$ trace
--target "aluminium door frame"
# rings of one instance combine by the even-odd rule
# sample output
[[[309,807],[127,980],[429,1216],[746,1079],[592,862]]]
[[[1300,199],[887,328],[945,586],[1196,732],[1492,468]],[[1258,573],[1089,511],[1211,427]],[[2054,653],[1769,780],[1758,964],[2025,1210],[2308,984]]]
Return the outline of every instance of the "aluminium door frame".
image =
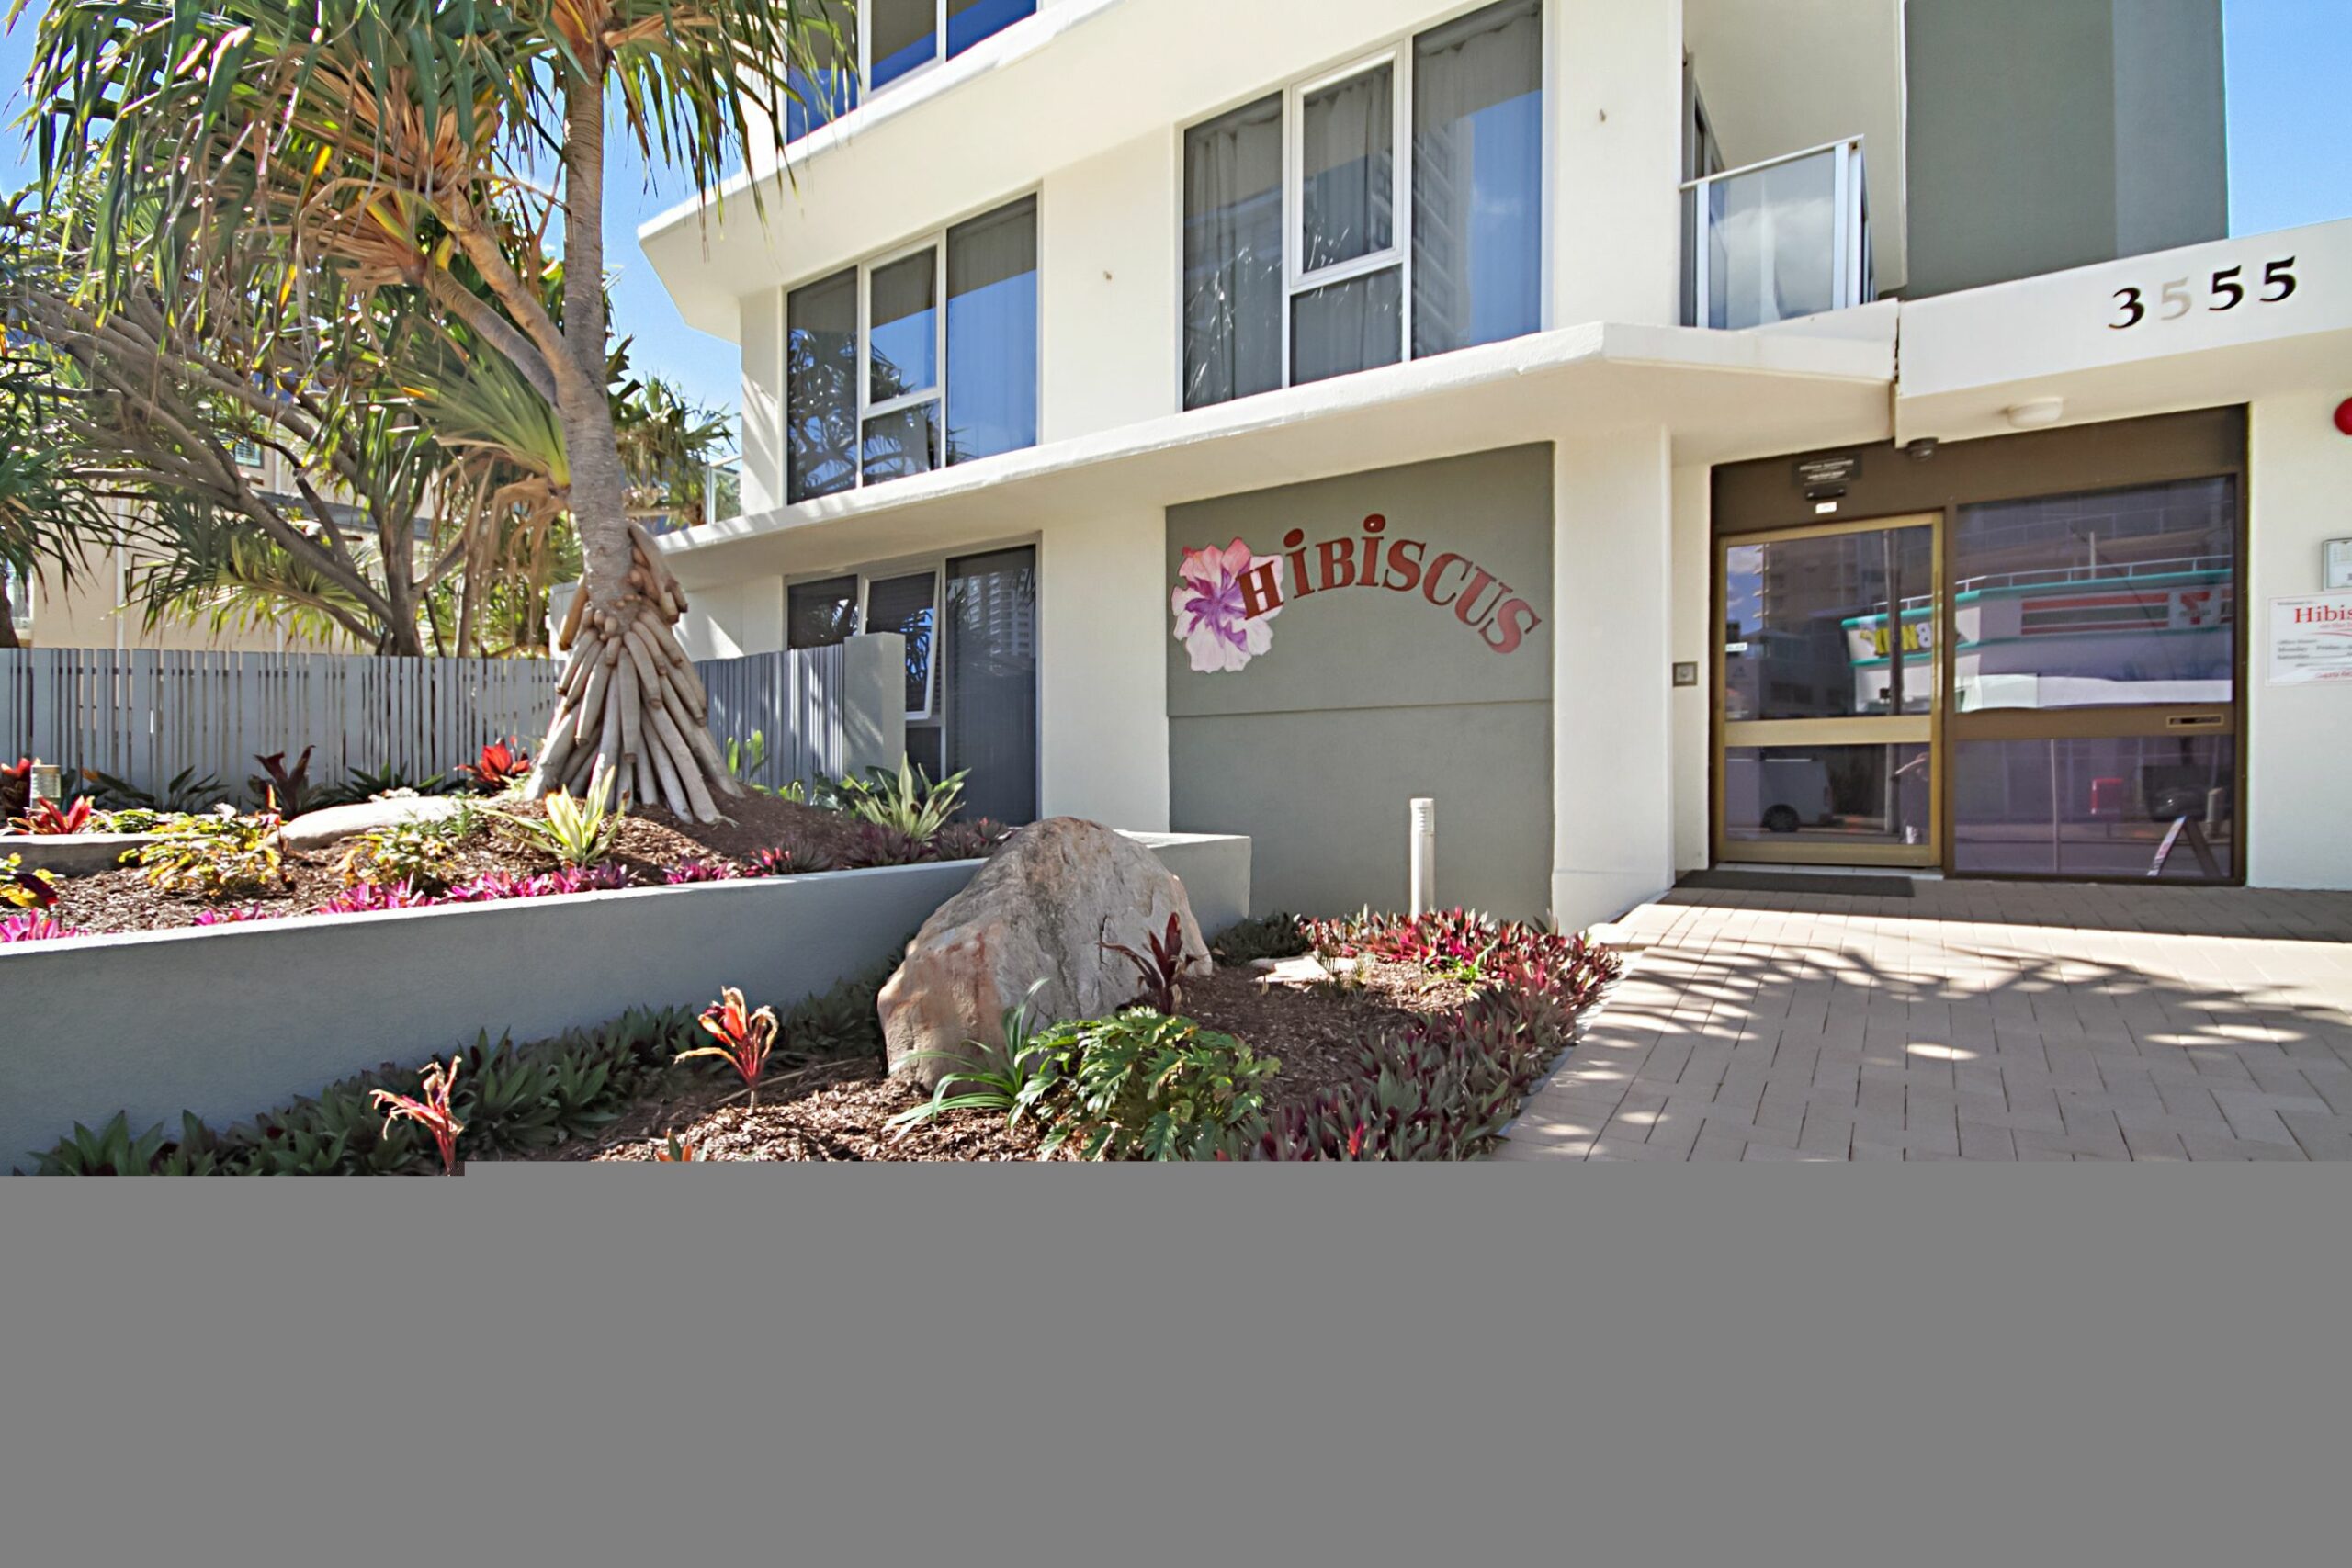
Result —
[[[1712,665],[1709,829],[1711,863],[1722,865],[1849,865],[1925,870],[1941,867],[1948,857],[1948,774],[1944,725],[1951,656],[1944,623],[1945,513],[1928,511],[1799,525],[1754,533],[1719,534],[1712,537]],[[1934,627],[1928,713],[1901,714],[1902,691],[1894,682],[1908,673],[1898,657],[1889,691],[1897,711],[1889,714],[1773,720],[1731,720],[1727,715],[1728,671],[1727,626],[1728,550],[1736,547],[1882,532],[1917,525],[1931,528],[1929,624]],[[1781,845],[1732,840],[1727,830],[1727,755],[1734,728],[1744,732],[1741,743],[1754,746],[1799,744],[1926,746],[1929,773],[1928,841],[1922,845],[1807,843]],[[1900,654],[1902,604],[1898,582],[1890,584],[1889,649]]]

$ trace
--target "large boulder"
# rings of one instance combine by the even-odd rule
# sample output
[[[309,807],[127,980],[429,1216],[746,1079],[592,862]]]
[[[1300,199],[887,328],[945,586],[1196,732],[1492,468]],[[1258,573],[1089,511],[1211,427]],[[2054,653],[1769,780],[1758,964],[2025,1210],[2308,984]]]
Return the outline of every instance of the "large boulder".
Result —
[[[1102,944],[1117,943],[1148,953],[1148,937],[1164,933],[1171,912],[1179,919],[1187,975],[1207,976],[1214,965],[1181,882],[1144,846],[1097,823],[1062,817],[1033,824],[1010,840],[961,892],[936,910],[909,946],[904,963],[879,993],[879,1010],[891,1072],[930,1087],[972,1055],[971,1043],[1003,1043],[1002,1014],[1023,1002],[1034,982],[1046,982],[1031,1004],[1031,1026],[1103,1016],[1136,999],[1141,986],[1136,965]]]

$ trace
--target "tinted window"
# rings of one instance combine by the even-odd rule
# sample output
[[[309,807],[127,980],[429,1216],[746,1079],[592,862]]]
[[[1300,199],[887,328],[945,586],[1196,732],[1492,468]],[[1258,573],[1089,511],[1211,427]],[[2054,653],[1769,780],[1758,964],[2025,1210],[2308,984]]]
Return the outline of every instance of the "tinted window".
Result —
[[[1542,24],[1539,0],[1513,0],[1424,35],[1416,41],[1414,60],[1414,353],[1426,355],[1533,332],[1540,327],[1542,185]]]
[[[853,269],[792,292],[787,301],[788,455],[788,499],[794,502],[846,490],[857,483],[857,275]]]
[[[1036,207],[1029,199],[951,230],[947,241],[947,460],[952,463],[1031,446],[1037,441],[1038,321]]]

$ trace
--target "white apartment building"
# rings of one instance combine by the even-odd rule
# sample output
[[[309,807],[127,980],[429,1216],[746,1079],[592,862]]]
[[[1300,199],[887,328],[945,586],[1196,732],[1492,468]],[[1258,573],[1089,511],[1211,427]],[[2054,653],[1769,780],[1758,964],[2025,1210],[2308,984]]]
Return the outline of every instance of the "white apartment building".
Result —
[[[667,536],[697,657],[822,643],[864,628],[907,633],[909,750],[933,770],[968,768],[978,810],[1253,836],[1259,905],[1319,910],[1404,901],[1408,801],[1438,801],[1440,898],[1577,925],[1611,917],[1695,867],[1860,865],[1979,875],[2352,886],[2340,757],[2352,728],[2350,546],[2352,221],[2254,237],[2227,235],[2219,0],[859,0],[861,79],[789,151],[645,229],[644,244],[688,321],[743,348],[744,513]]]

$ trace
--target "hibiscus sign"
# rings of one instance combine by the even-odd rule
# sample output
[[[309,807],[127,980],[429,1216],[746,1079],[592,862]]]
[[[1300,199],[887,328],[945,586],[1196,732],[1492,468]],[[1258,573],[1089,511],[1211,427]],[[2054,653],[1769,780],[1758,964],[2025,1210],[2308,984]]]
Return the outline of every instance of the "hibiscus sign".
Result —
[[[1281,607],[1264,608],[1245,601],[1244,583],[1254,572],[1270,571],[1275,584],[1283,581],[1283,563],[1279,557],[1255,557],[1244,541],[1237,537],[1228,546],[1184,551],[1180,583],[1171,593],[1175,637],[1188,650],[1193,671],[1199,672],[1235,672],[1271,648],[1271,621]]]

